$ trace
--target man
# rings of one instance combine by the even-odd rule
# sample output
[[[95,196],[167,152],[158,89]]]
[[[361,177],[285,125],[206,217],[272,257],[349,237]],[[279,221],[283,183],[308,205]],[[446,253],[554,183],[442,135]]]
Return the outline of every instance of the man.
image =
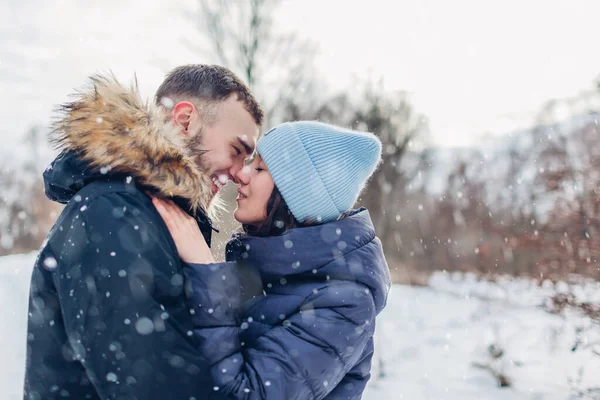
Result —
[[[62,107],[64,115],[57,123],[52,137],[62,151],[44,174],[47,196],[53,200],[67,204],[41,249],[32,276],[29,310],[25,399],[73,398],[78,399],[200,399],[207,390],[203,370],[206,366],[192,332],[190,313],[184,302],[184,277],[174,242],[147,194],[173,199],[195,217],[209,244],[212,226],[207,214],[210,202],[228,180],[232,180],[254,148],[263,119],[262,109],[246,86],[230,71],[219,66],[189,65],[172,70],[156,93],[157,107],[150,107],[141,101],[136,89],[123,88],[114,78],[94,77],[92,90],[80,93],[75,101]]]

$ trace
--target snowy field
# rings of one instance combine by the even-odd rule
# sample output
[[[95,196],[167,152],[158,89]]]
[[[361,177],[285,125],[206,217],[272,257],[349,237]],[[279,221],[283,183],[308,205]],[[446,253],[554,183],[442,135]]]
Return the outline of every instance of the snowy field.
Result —
[[[600,335],[595,331],[585,331],[577,351],[570,351],[576,342],[576,328],[585,327],[586,321],[574,314],[565,317],[549,314],[540,307],[552,291],[551,286],[537,287],[526,281],[502,281],[496,284],[478,282],[473,278],[437,274],[430,281],[430,287],[393,286],[388,306],[378,321],[377,351],[373,367],[373,377],[364,396],[366,400],[411,399],[488,399],[497,400],[520,399],[599,399],[600,393],[588,390],[600,386]],[[0,257],[0,399],[20,399],[24,370],[26,314],[29,277],[35,254]],[[598,283],[575,287],[579,297],[596,300],[600,294]],[[510,387],[500,388],[494,374],[510,382]],[[568,290],[565,285],[558,290]]]
[[[401,286],[394,286],[386,309],[378,322],[379,363],[375,363],[373,378],[366,394],[365,399],[490,399],[497,400],[520,399],[600,399],[600,391],[594,395],[588,389],[600,386],[600,355],[592,352],[600,350],[600,336],[598,327],[581,335],[584,342],[590,345],[595,340],[597,345],[573,351],[577,328],[588,326],[590,322],[574,314],[567,318],[547,313],[541,307],[549,288],[540,288],[527,281],[505,282],[497,285],[471,280],[454,281],[443,273],[431,278],[429,288]],[[493,373],[501,374],[510,381],[512,387],[500,388]],[[588,298],[600,294],[599,286],[595,284],[584,289]]]
[[[22,388],[24,374],[24,363],[26,347],[26,326],[30,272],[35,258],[35,254],[0,257],[0,400],[23,399]]]

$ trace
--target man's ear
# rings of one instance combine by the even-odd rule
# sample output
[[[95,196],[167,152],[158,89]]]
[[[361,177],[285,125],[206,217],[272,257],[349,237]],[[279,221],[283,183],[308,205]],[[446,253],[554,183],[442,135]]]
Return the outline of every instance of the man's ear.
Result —
[[[173,108],[172,113],[172,118],[174,123],[182,128],[182,133],[187,135],[189,127],[193,114],[195,110],[195,106],[191,103],[186,101],[178,102]]]

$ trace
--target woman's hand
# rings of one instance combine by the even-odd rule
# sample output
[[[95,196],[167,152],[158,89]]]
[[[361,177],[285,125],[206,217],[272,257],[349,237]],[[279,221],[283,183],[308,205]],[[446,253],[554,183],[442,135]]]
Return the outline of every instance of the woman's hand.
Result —
[[[152,197],[153,204],[163,219],[176,245],[180,257],[183,261],[188,263],[205,264],[215,263],[213,256],[199,228],[196,220],[185,212],[171,201],[167,201]]]

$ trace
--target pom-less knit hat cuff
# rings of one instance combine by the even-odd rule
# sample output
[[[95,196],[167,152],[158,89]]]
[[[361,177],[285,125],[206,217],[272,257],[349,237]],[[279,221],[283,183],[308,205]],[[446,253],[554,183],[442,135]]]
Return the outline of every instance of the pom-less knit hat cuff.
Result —
[[[315,219],[320,222],[335,220],[341,213],[334,204],[301,141],[293,124],[286,123],[274,128],[266,134],[269,140],[259,140],[257,147],[258,152],[267,166],[277,187],[293,215],[300,222],[305,222],[309,219]],[[318,204],[319,214],[315,216],[315,203]]]

